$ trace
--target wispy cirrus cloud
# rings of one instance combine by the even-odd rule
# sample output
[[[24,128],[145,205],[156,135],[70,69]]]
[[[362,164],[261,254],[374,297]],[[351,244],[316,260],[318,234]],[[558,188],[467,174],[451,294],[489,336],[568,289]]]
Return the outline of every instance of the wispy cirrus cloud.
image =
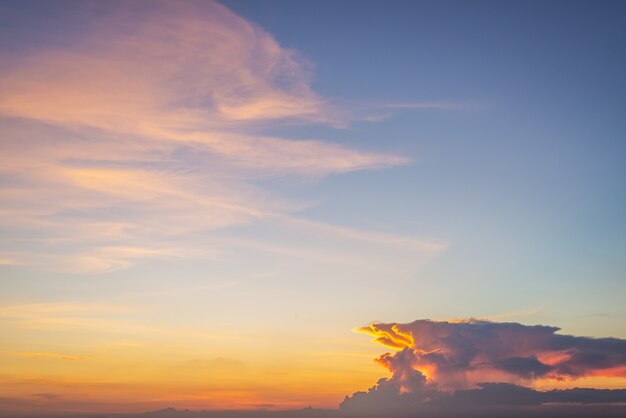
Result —
[[[75,42],[11,54],[11,64],[0,69],[0,115],[4,139],[0,144],[1,199],[0,219],[8,237],[0,247],[0,256],[12,264],[75,272],[103,272],[127,268],[140,259],[197,257],[211,259],[225,258],[222,244],[205,233],[260,222],[271,222],[283,230],[308,222],[294,214],[313,203],[284,197],[258,185],[257,180],[277,177],[314,178],[360,170],[398,166],[411,162],[406,156],[368,151],[317,139],[295,139],[259,134],[259,126],[279,122],[345,124],[346,114],[313,91],[310,83],[312,66],[298,52],[282,47],[270,34],[216,2],[178,2],[160,1],[149,4],[113,2],[98,10],[84,5],[74,12],[84,23],[81,36]],[[354,231],[347,234],[366,244],[402,246],[427,258],[445,249],[445,244],[414,244],[420,240]],[[339,239],[346,238],[347,230],[319,223],[319,227]],[[263,248],[277,248],[286,244],[263,242]],[[201,247],[195,238],[204,231]],[[312,228],[304,226],[303,235]]]
[[[0,316],[17,318],[26,317],[33,315],[42,315],[40,316],[59,314],[79,314],[87,312],[94,313],[114,313],[127,312],[133,309],[126,306],[118,305],[87,304],[75,303],[36,303],[34,304],[24,304],[5,306],[0,307]]]
[[[459,110],[464,108],[468,106],[460,103],[452,102],[406,102],[402,103],[392,103],[382,104],[380,107],[384,109],[436,109],[455,110]]]
[[[87,357],[69,354],[64,354],[52,352],[16,352],[15,355],[22,357],[26,357],[32,359],[45,359],[62,360],[73,361],[86,360]]]

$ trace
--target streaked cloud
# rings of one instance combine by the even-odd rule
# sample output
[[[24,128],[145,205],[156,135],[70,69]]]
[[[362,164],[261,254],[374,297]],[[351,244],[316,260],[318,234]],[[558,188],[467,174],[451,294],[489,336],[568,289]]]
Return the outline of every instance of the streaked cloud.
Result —
[[[255,181],[289,175],[295,181],[360,170],[398,166],[411,161],[405,156],[373,152],[319,139],[296,139],[260,134],[262,125],[275,122],[344,124],[334,106],[311,89],[311,65],[298,52],[283,48],[270,34],[215,2],[155,2],[150,5],[110,3],[100,13],[84,6],[75,12],[85,21],[86,30],[77,42],[29,51],[11,57],[13,64],[0,70],[0,120],[5,138],[0,145],[2,207],[0,220],[8,232],[0,248],[2,265],[25,265],[67,272],[106,272],[127,268],[142,259],[190,258],[224,259],[224,248],[216,242],[199,246],[189,236],[268,220],[288,229],[303,224],[303,235],[312,229],[311,223],[295,214],[313,203],[277,195]],[[384,247],[401,245],[427,257],[446,248],[444,244],[423,244],[413,238],[393,235],[372,237],[369,233],[318,223],[315,227],[341,238],[348,235]]]
[[[60,314],[63,315],[71,315],[89,313],[122,313],[135,310],[136,308],[124,305],[110,305],[91,303],[34,303],[30,304],[24,304],[0,306],[0,317],[11,318],[28,318],[38,316],[48,316]]]
[[[71,361],[80,360],[84,360],[88,358],[81,356],[68,354],[64,354],[51,352],[16,352],[15,355],[23,357],[26,357],[30,359],[44,359],[67,360]]]
[[[390,103],[381,105],[381,108],[386,109],[437,109],[454,110],[458,110],[466,108],[467,106],[460,103],[450,102],[407,102],[403,103]]]

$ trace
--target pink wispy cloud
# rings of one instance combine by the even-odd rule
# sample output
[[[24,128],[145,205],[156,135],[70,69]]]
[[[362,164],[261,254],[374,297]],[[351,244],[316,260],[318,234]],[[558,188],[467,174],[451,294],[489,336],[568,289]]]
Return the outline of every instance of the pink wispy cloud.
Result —
[[[294,139],[257,134],[256,124],[282,122],[341,124],[332,104],[311,89],[311,65],[296,51],[283,48],[270,34],[216,2],[181,2],[157,1],[148,6],[134,3],[118,3],[97,13],[87,7],[77,12],[86,22],[87,31],[70,44],[34,50],[12,57],[12,65],[0,71],[0,116],[5,140],[0,143],[0,173],[5,181],[0,193],[5,204],[0,211],[0,220],[34,240],[6,243],[2,258],[18,264],[56,265],[51,256],[67,266],[66,271],[107,271],[130,267],[135,259],[196,254],[201,257],[219,257],[219,244],[200,253],[182,242],[185,236],[200,231],[213,231],[269,219],[283,225],[287,216],[312,204],[279,196],[252,183],[254,179],[284,176],[315,179],[332,174],[409,164],[407,156],[368,151],[317,139]],[[57,256],[43,249],[52,242],[65,243],[67,253]]]

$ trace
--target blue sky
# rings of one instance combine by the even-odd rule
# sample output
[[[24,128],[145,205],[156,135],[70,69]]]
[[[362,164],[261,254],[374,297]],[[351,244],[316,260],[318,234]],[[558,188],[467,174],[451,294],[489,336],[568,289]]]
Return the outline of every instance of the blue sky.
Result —
[[[592,5],[586,2],[412,2],[384,5],[371,2],[319,2],[307,4],[283,1],[262,3],[233,1],[225,3],[235,11],[267,28],[287,47],[296,48],[314,63],[313,87],[338,100],[360,100],[374,103],[427,101],[463,104],[460,110],[404,109],[377,123],[357,122],[350,129],[329,132],[323,127],[290,128],[303,137],[326,135],[344,143],[390,149],[411,157],[413,164],[381,172],[361,172],[325,179],[313,189],[325,202],[306,211],[308,216],[355,226],[441,238],[452,246],[415,277],[415,282],[437,283],[428,299],[436,299],[448,309],[447,298],[454,294],[458,315],[487,306],[494,310],[542,308],[553,319],[592,334],[604,320],[579,317],[606,314],[617,316],[613,324],[622,335],[626,330],[618,325],[624,312],[618,295],[624,294],[625,258],[625,120],[626,98],[623,5],[610,1]]]

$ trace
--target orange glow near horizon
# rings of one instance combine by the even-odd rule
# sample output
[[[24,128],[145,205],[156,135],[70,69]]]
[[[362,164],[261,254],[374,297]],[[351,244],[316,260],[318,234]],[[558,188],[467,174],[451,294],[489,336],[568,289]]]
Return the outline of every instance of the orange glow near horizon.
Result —
[[[26,411],[119,412],[140,412],[172,406],[179,408],[204,409],[282,409],[311,407],[336,408],[346,394],[350,394],[356,388],[365,388],[379,377],[380,369],[357,354],[354,358],[358,361],[346,361],[347,356],[318,355],[314,353],[292,357],[294,361],[284,363],[265,360],[261,362],[219,358],[178,362],[167,361],[160,355],[153,357],[149,354],[155,350],[142,347],[142,355],[124,355],[120,352],[100,355],[80,356],[49,352],[20,352],[0,354],[0,362],[3,366],[3,375],[0,379],[0,396],[21,399],[23,404],[16,404],[13,409]],[[269,359],[268,352],[262,355]]]
[[[253,330],[218,330],[213,326],[190,327],[158,325],[140,318],[146,313],[138,306],[132,309],[119,305],[33,304],[3,308],[0,313],[5,325],[3,339],[7,342],[0,351],[0,398],[15,399],[12,404],[3,403],[3,408],[26,412],[141,412],[168,407],[199,409],[286,409],[309,407],[336,408],[346,395],[353,393],[355,389],[365,389],[380,377],[380,367],[370,361],[376,354],[376,348],[364,345],[358,336],[327,340],[320,339],[309,330],[262,333]]]

